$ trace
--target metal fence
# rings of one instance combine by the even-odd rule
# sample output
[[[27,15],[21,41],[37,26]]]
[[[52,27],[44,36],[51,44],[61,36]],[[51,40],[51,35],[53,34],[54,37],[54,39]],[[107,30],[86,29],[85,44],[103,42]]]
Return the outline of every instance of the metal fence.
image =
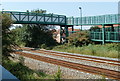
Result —
[[[120,42],[120,32],[105,32],[105,41],[108,42]],[[90,39],[94,41],[102,41],[104,39],[102,38],[103,32],[90,32]]]

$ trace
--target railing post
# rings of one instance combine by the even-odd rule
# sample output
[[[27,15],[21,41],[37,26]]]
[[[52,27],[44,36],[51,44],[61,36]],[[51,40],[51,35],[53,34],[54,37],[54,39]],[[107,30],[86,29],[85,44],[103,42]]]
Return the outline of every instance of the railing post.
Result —
[[[28,21],[29,23],[29,18],[30,16],[28,11],[28,13]]]
[[[19,21],[21,21],[21,12],[19,12]]]
[[[65,30],[66,36],[67,38],[69,36],[68,31],[68,26],[65,26]]]
[[[108,32],[108,40],[110,40],[110,33],[112,32]]]
[[[94,39],[97,39],[95,38],[96,34],[95,31],[93,32],[94,34]]]
[[[58,23],[60,23],[60,16],[58,14]]]
[[[53,21],[53,14],[51,14],[51,24]],[[60,27],[61,29],[61,26]]]
[[[38,21],[38,16],[36,12],[36,21]]]
[[[72,25],[74,25],[74,18],[72,16]]]
[[[118,39],[117,38],[117,34],[116,31],[112,32],[114,33],[114,40]]]
[[[102,44],[105,44],[105,27],[103,23],[102,28]]]
[[[46,22],[45,19],[45,14],[43,14],[44,20],[44,22]]]

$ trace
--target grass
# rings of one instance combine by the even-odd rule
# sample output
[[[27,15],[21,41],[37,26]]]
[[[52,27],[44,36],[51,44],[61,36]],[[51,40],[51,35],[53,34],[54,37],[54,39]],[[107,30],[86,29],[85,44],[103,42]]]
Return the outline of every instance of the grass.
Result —
[[[87,55],[97,56],[104,57],[115,58],[119,58],[119,54],[118,51],[119,45],[115,43],[113,43],[109,44],[101,45],[97,44],[99,45],[94,45],[90,44],[87,46],[77,47],[67,44],[57,46],[52,49],[52,50],[65,52],[74,53],[82,54]]]
[[[62,74],[61,71],[60,66],[58,66],[58,70],[54,76],[54,78],[56,81],[60,81],[61,79]]]
[[[33,80],[38,79],[38,80],[41,79],[54,79],[54,76],[53,75],[49,75],[42,72],[37,71],[30,69],[22,64],[23,63],[15,62],[14,62],[10,60],[7,58],[3,57],[3,64],[2,62],[3,67],[4,67],[14,75],[20,80],[23,81],[27,81],[33,79]]]

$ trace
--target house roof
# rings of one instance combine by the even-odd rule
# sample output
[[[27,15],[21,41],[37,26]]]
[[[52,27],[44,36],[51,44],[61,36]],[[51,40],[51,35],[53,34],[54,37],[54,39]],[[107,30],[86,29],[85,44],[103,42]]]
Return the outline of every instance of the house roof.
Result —
[[[114,24],[113,27],[118,27],[119,25],[118,24]],[[96,25],[100,28],[102,28],[102,25]],[[108,27],[112,27],[110,26],[104,26],[107,28]]]
[[[72,28],[68,28],[68,31],[72,31]],[[80,29],[74,29],[74,31],[80,31]]]

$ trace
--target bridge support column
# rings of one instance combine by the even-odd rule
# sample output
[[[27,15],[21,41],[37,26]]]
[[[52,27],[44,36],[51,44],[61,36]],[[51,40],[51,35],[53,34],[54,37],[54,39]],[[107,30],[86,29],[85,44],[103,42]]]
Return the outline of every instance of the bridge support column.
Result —
[[[111,27],[111,31],[114,32],[114,28],[112,23]]]
[[[65,32],[66,38],[65,36],[66,44],[68,42],[67,37],[69,36],[68,27],[69,26],[65,26]]]
[[[105,44],[105,25],[102,25],[102,44]]]
[[[62,43],[62,37],[63,31],[62,26],[60,26],[60,43]]]
[[[69,26],[60,26],[60,43],[63,43],[68,42],[67,37],[69,36],[68,27]],[[64,27],[64,28],[63,29],[63,27]]]
[[[72,34],[74,30],[74,29],[73,25],[72,28]]]
[[[69,36],[68,27],[69,26],[65,26],[65,32],[67,38]]]

